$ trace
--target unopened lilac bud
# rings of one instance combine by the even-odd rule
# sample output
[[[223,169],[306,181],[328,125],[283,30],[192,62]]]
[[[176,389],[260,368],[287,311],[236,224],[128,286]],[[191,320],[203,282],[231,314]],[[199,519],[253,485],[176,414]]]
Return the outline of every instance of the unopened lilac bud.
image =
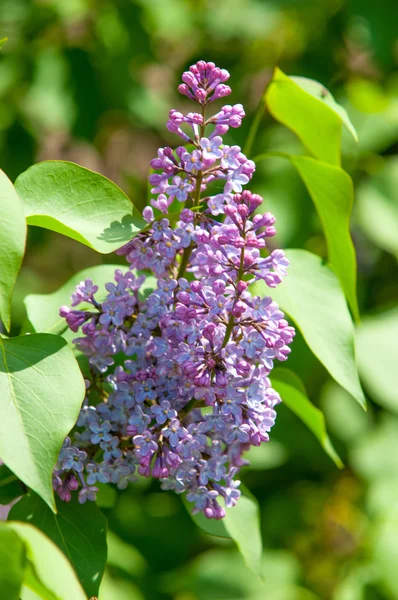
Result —
[[[74,491],[75,491],[79,488],[79,484],[78,481],[74,475],[69,476],[68,485],[69,490]]]
[[[182,221],[185,223],[192,223],[194,219],[194,212],[189,209],[186,208],[181,211],[180,216],[181,221]]]
[[[191,301],[191,297],[189,293],[183,291],[178,294],[178,300],[184,304],[188,306],[189,305]]]
[[[237,207],[237,210],[242,219],[246,219],[249,213],[249,210],[247,206],[243,204],[242,204]]]
[[[218,387],[224,387],[227,385],[228,381],[225,373],[221,371],[216,371],[215,382]]]
[[[276,235],[276,228],[273,226],[271,226],[266,228],[266,237],[274,237],[272,236]]]
[[[190,99],[191,100],[195,100],[195,98],[191,92],[186,84],[180,84],[178,87],[178,91],[183,95],[184,95]]]
[[[236,207],[231,204],[229,204],[225,206],[224,211],[227,216],[231,217],[235,216],[235,215],[237,211],[237,207]]]
[[[251,365],[246,361],[245,360],[241,360],[237,363],[236,368],[238,374],[244,377],[248,375],[249,374],[251,369]]]
[[[231,94],[232,90],[229,86],[222,84],[218,84],[220,85],[217,85],[211,98],[210,97],[210,101],[213,101]]]
[[[247,289],[248,285],[248,283],[242,280],[241,280],[237,282],[236,287],[237,290],[239,294],[241,294]]]
[[[213,290],[217,295],[222,294],[224,293],[225,289],[226,286],[224,281],[222,280],[216,280],[213,284]]]
[[[232,309],[232,314],[236,317],[241,317],[244,312],[245,312],[247,307],[246,306],[243,302],[237,301]]]
[[[195,90],[195,95],[197,99],[200,103],[204,103],[206,101],[207,95],[206,91],[200,88]]]
[[[229,128],[230,127],[226,124],[217,124],[214,131],[213,132],[210,137],[211,138],[215,137],[216,136],[223,136],[228,132]]]
[[[198,242],[203,243],[207,243],[210,239],[210,233],[207,231],[203,229],[201,229],[196,232],[196,236],[195,236]]]
[[[213,338],[216,330],[216,326],[214,323],[210,323],[206,325],[203,331],[203,334],[205,338],[211,341]]]
[[[201,291],[203,286],[202,285],[200,281],[193,281],[190,285],[192,291],[196,293]]]
[[[154,220],[154,214],[152,209],[150,206],[146,206],[143,211],[142,214],[142,215],[146,222],[150,223],[151,222]]]

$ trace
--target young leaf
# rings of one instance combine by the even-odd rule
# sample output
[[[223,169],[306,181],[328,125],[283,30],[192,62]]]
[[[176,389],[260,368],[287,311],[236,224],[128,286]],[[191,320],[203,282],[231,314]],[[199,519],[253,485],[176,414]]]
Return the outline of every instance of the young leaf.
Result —
[[[72,238],[104,254],[112,252],[126,243],[139,231],[146,226],[146,223],[125,194],[119,187],[104,176],[76,164],[65,161],[44,161],[31,167],[17,178],[15,186],[24,204],[25,212],[28,224],[47,228]]]
[[[295,133],[313,156],[327,163],[340,166],[340,152],[342,129],[342,123],[341,116],[321,100],[306,91],[292,79],[276,68],[272,79],[265,93],[265,101],[269,111],[274,118]]]
[[[35,493],[29,493],[12,508],[9,519],[27,522],[36,526],[52,540],[63,552],[73,567],[81,583],[89,597],[98,595],[99,587],[105,567],[107,556],[106,531],[107,524],[104,516],[95,503],[79,504],[76,498],[68,503],[57,500],[57,514],[53,514],[46,504]]]
[[[339,278],[344,292],[356,320],[359,320],[359,312],[356,293],[356,259],[355,250],[350,233],[350,220],[353,201],[353,187],[351,178],[345,171],[338,167],[332,166],[309,157],[291,156],[290,160],[296,168],[304,183],[314,203],[320,218],[327,242],[329,260],[332,267]]]
[[[313,433],[318,440],[325,451],[337,466],[341,469],[344,465],[336,452],[327,433],[325,419],[323,413],[311,403],[307,396],[302,383],[295,373],[287,369],[281,368],[276,368],[272,373],[272,386],[280,395],[284,404],[302,420],[305,424]]]
[[[18,534],[4,524],[0,522],[0,585],[1,597],[8,600],[18,600],[24,574],[26,563],[26,553],[24,545]]]
[[[306,250],[286,250],[286,255],[290,262],[288,275],[281,284],[270,292],[265,283],[257,282],[252,288],[252,292],[260,296],[270,295],[295,322],[310,348],[336,381],[344,388],[365,408],[366,402],[359,380],[355,358],[354,327],[338,279],[328,266],[317,256]]]
[[[23,207],[20,199],[13,185],[4,172],[0,169],[0,319],[2,319],[7,330],[10,330],[11,297],[22,261],[25,249],[26,233],[26,224]]]
[[[32,294],[27,296],[24,301],[26,307],[28,319],[36,332],[44,332],[56,334],[61,334],[67,329],[66,320],[59,315],[59,310],[62,305],[70,305],[71,300],[71,296],[78,284],[88,278],[92,280],[95,285],[98,285],[98,300],[102,301],[107,293],[105,289],[105,283],[113,280],[115,269],[124,267],[114,264],[105,264],[87,268],[77,273],[56,291],[50,294]],[[79,308],[89,307],[87,303],[82,303]],[[128,270],[126,266],[124,270]]]
[[[317,81],[307,78],[299,76],[290,76],[290,79],[296,83],[304,90],[323,102],[339,115],[343,124],[351,134],[355,141],[358,142],[358,135],[356,130],[348,115],[347,111],[339,104],[335,100],[333,96],[327,88]]]
[[[38,529],[32,525],[16,521],[9,521],[6,526],[15,531],[24,542],[27,550],[27,556],[33,568],[27,569],[25,585],[37,593],[39,592],[38,586],[35,585],[35,580],[39,582],[41,590],[47,589],[53,594],[50,598],[48,595],[40,595],[45,600],[88,600],[74,572],[72,567],[64,555],[55,544]]]
[[[74,355],[63,338],[49,334],[34,334],[10,339],[0,339],[0,412],[2,417],[0,421],[0,455],[3,461],[23,482],[41,496],[54,511],[55,506],[52,488],[52,472],[64,439],[76,421],[85,392],[84,381]]]

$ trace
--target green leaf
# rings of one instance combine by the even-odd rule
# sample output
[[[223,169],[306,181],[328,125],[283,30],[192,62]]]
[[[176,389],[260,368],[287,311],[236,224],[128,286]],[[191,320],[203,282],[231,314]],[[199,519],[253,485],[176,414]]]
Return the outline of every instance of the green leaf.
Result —
[[[219,520],[211,519],[206,518],[203,513],[192,514],[192,509],[194,505],[183,497],[183,503],[190,516],[197,526],[204,531],[210,535],[217,537],[227,538],[230,539],[231,537],[227,531],[224,524],[224,519]]]
[[[8,38],[6,37],[1,39],[0,40],[0,48],[1,50],[4,45],[8,40]]]
[[[309,347],[337,382],[345,389],[365,408],[366,402],[359,380],[355,358],[354,329],[349,311],[337,277],[319,257],[304,250],[286,250],[286,255],[290,262],[288,274],[282,283],[270,292],[265,283],[258,282],[252,286],[252,292],[261,296],[271,295],[279,305],[293,320],[303,335]]]
[[[17,178],[15,186],[24,204],[28,224],[47,228],[72,238],[104,254],[112,252],[126,243],[139,231],[147,225],[123,191],[106,177],[73,163],[64,161],[44,161],[31,167]]]
[[[6,524],[10,529],[14,530],[24,542],[27,550],[27,555],[33,567],[24,583],[38,594],[38,589],[35,585],[35,580],[38,580],[42,585],[40,586],[42,590],[46,588],[52,592],[52,596],[42,595],[43,600],[88,600],[74,572],[72,567],[64,555],[55,544],[38,529],[32,525],[25,523],[14,521],[10,521]]]
[[[104,516],[95,503],[79,504],[75,497],[68,504],[57,499],[57,514],[53,514],[46,504],[35,493],[29,493],[12,508],[9,519],[27,522],[37,527],[51,539],[63,552],[73,567],[88,596],[97,596],[100,584],[105,567],[107,556],[106,531],[107,524]]]
[[[4,505],[8,504],[13,500],[24,493],[23,485],[10,469],[5,465],[0,465],[0,504]]]
[[[379,247],[398,257],[398,204],[397,200],[398,178],[398,157],[393,157],[385,161],[383,168],[375,176],[358,186],[356,209],[355,213],[360,226],[369,239]],[[377,225],[375,222],[375,215],[377,215]]]
[[[26,563],[26,553],[24,545],[17,533],[4,524],[0,522],[0,585],[1,597],[7,600],[18,600],[24,574]]]
[[[325,451],[337,466],[341,468],[344,466],[333,445],[327,433],[325,419],[322,411],[313,405],[308,398],[302,382],[298,376],[293,372],[287,369],[281,368],[273,369],[272,376],[272,386],[280,395],[284,404],[305,423],[318,440]]]
[[[358,142],[358,135],[356,130],[348,115],[347,111],[340,105],[336,102],[333,96],[327,88],[315,80],[299,76],[290,76],[290,78],[304,90],[323,102],[339,115],[343,123],[351,134],[354,140]]]
[[[43,584],[36,572],[34,566],[31,561],[28,561],[24,576],[23,587],[21,591],[21,600],[59,600],[59,597],[54,594],[47,586]]]
[[[63,338],[49,334],[34,334],[10,339],[0,339],[0,412],[2,417],[0,421],[0,455],[4,463],[29,487],[41,496],[54,511],[55,506],[52,488],[52,472],[64,439],[76,421],[85,392],[84,380],[72,352]]]
[[[62,305],[70,305],[71,301],[71,295],[75,290],[78,284],[88,278],[92,279],[93,283],[98,285],[99,289],[97,295],[98,301],[102,301],[107,293],[105,289],[105,284],[113,280],[115,269],[121,268],[121,265],[111,264],[112,265],[105,264],[87,268],[77,273],[56,291],[50,294],[32,294],[27,296],[24,301],[26,307],[28,319],[36,332],[44,332],[58,334],[62,333],[68,328],[64,318],[60,317],[59,310]],[[93,308],[87,303],[82,303],[78,309]]]
[[[367,317],[358,328],[356,337],[359,373],[366,389],[370,394],[373,400],[385,408],[398,414],[398,372],[397,367],[398,345],[398,309],[392,309],[383,313]]]
[[[258,577],[262,578],[261,558],[262,554],[262,543],[260,525],[260,514],[257,501],[247,488],[241,484],[242,494],[235,507],[230,508],[226,508],[226,515],[222,520],[207,519],[202,513],[192,514],[192,504],[184,499],[184,504],[194,522],[207,533],[213,536],[231,538],[236,544],[248,568]],[[222,498],[216,499],[223,505]]]
[[[313,201],[321,221],[327,243],[329,260],[332,267],[339,279],[356,321],[359,321],[359,311],[356,292],[356,257],[355,250],[350,233],[350,221],[353,202],[353,185],[350,176],[342,169],[309,157],[299,156],[294,156],[281,152],[267,152],[256,157],[255,162],[272,157],[280,157],[288,160],[295,166]]]
[[[340,280],[342,287],[356,320],[359,320],[359,312],[356,293],[356,257],[355,250],[350,233],[350,220],[353,201],[353,187],[351,177],[341,168],[329,165],[308,157],[290,156],[290,160],[296,168],[304,183],[314,203],[320,218],[327,242],[329,262]]]
[[[13,185],[4,172],[0,170],[0,317],[3,321],[5,326],[8,331],[10,330],[11,310],[11,297],[22,261],[25,249],[26,233],[26,224],[23,207],[20,199]]]
[[[262,554],[262,542],[260,524],[260,513],[258,503],[252,494],[242,484],[241,488],[242,494],[235,506],[226,510],[226,515],[223,520],[227,531],[235,542],[246,563],[247,567],[261,580],[263,576],[263,571],[261,562]]]
[[[292,79],[276,68],[272,79],[265,93],[265,101],[271,115],[278,121],[294,132],[313,156],[327,163],[340,166],[340,151],[342,131],[342,121],[340,116],[331,108],[321,100],[306,91]]]

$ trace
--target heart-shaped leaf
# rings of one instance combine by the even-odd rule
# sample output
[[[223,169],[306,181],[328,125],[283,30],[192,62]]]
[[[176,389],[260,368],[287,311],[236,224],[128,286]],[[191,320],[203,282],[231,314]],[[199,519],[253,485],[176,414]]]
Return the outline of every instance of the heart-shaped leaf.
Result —
[[[15,521],[9,521],[6,526],[14,531],[24,543],[30,565],[25,571],[24,578],[24,585],[33,591],[44,600],[88,600],[82,588],[72,567],[63,553],[47,536],[31,524]]]
[[[74,568],[77,575],[88,596],[97,596],[100,584],[105,567],[107,555],[106,532],[106,519],[95,503],[79,504],[76,498],[67,503],[57,500],[57,515],[52,512],[39,496],[31,492],[19,501],[10,512],[9,519],[27,522],[39,528],[44,533],[60,548]]]
[[[329,90],[322,84],[314,80],[305,77],[297,76],[290,76],[290,79],[299,85],[302,89],[323,102],[339,115],[343,123],[354,139],[354,140],[358,142],[358,135],[356,130],[348,115],[348,114],[344,107],[337,103]]]
[[[252,286],[252,292],[261,296],[271,295],[279,305],[293,320],[299,328],[309,347],[337,382],[343,387],[365,408],[366,402],[359,380],[355,356],[354,330],[352,320],[338,279],[331,269],[317,256],[304,250],[286,250],[286,255],[290,262],[288,274],[282,283],[270,292],[264,282],[258,282]]]
[[[1,597],[8,600],[18,600],[21,587],[23,581],[26,564],[26,553],[24,544],[15,531],[14,531],[4,524],[0,522],[0,585]]]
[[[11,297],[22,261],[25,249],[26,233],[26,224],[23,206],[19,197],[13,185],[4,172],[0,170],[0,318],[2,319],[7,330],[10,330]]]
[[[76,164],[65,161],[44,161],[31,167],[17,178],[15,186],[23,202],[28,224],[47,228],[72,238],[104,254],[112,252],[126,243],[139,231],[147,225],[130,200],[120,188],[104,176]]]
[[[350,233],[350,220],[353,202],[353,185],[350,176],[342,169],[308,157],[290,156],[290,160],[296,168],[306,187],[313,201],[320,218],[326,239],[330,264],[339,278],[355,319],[359,321],[359,312],[356,293],[356,257],[355,250]]]
[[[280,395],[284,404],[295,414],[297,415],[312,432],[318,440],[325,451],[339,468],[343,468],[343,463],[335,450],[327,433],[325,419],[322,411],[313,405],[308,398],[304,387],[301,381],[295,373],[287,369],[281,368],[273,369],[272,376],[272,386]]]
[[[113,280],[115,270],[119,268],[124,269],[119,265],[111,265],[105,264],[87,268],[77,273],[56,291],[50,294],[31,294],[26,297],[24,301],[26,307],[28,319],[36,332],[44,332],[56,334],[61,334],[68,328],[65,319],[59,316],[59,310],[62,305],[70,305],[72,292],[75,292],[76,286],[82,281],[89,278],[99,287],[98,294],[99,302],[106,296],[105,284]],[[81,309],[90,305],[82,303],[78,308]]]
[[[260,522],[260,513],[257,501],[247,488],[241,484],[242,494],[235,507],[225,509],[227,514],[223,519],[219,520],[207,519],[202,513],[191,515],[192,504],[184,500],[184,504],[194,522],[208,534],[219,537],[230,538],[235,542],[247,566],[257,577],[262,578],[262,568],[261,564],[262,548],[262,544]]]
[[[76,421],[85,392],[84,380],[71,350],[63,338],[48,334],[34,334],[8,339],[0,339],[0,455],[4,463],[29,487],[41,496],[54,511],[55,506],[52,488],[52,472],[64,439]]]
[[[294,132],[313,156],[327,163],[335,165],[340,165],[342,126],[342,120],[340,115],[323,101],[306,91],[291,78],[284,74],[280,69],[276,68],[272,79],[265,93],[265,102],[271,115],[278,121]]]

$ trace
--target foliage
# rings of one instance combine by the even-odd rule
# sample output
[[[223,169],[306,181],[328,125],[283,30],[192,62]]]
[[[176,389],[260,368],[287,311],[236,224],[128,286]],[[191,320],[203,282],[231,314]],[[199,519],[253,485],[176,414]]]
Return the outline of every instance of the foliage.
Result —
[[[396,351],[395,269],[397,229],[396,195],[397,89],[393,48],[396,5],[381,7],[369,2],[306,4],[247,2],[198,3],[142,1],[44,3],[6,0],[0,7],[0,45],[0,219],[0,315],[4,328],[0,330],[0,459],[0,506],[22,497],[0,529],[0,591],[9,598],[77,600],[97,595],[100,600],[237,599],[326,598],[333,600],[372,598],[397,599],[396,559],[397,407],[394,355]],[[275,247],[285,247],[291,263],[288,278],[271,294],[298,328],[288,368],[273,371],[272,383],[283,399],[270,443],[255,449],[253,465],[242,470],[242,478],[249,490],[221,523],[190,515],[180,499],[141,478],[122,492],[101,483],[97,505],[53,502],[51,476],[63,440],[75,423],[85,391],[79,367],[89,374],[58,314],[79,282],[90,276],[100,286],[99,299],[121,259],[107,256],[147,225],[140,215],[145,205],[147,166],[157,147],[175,143],[163,127],[178,71],[195,61],[200,55],[230,69],[238,97],[250,109],[241,129],[228,132],[227,143],[243,145],[258,164],[252,185],[278,219]],[[109,525],[107,569],[101,583],[106,557],[106,519]],[[339,472],[328,458],[348,466]],[[144,296],[157,285],[151,280]],[[173,206],[176,222],[181,206]]]

